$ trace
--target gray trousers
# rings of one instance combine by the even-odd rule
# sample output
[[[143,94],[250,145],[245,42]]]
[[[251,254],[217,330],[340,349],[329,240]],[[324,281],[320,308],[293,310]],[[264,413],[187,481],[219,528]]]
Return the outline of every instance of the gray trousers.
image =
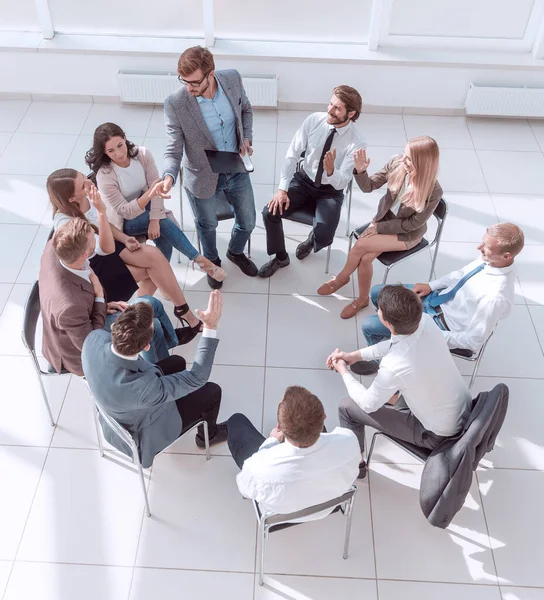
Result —
[[[366,413],[350,398],[344,398],[339,404],[339,417],[340,425],[353,431],[358,439],[361,451],[364,452],[364,430],[365,424],[391,436],[423,448],[433,449],[446,438],[425,429],[421,423],[412,413],[401,396],[395,405],[387,404],[370,414]]]

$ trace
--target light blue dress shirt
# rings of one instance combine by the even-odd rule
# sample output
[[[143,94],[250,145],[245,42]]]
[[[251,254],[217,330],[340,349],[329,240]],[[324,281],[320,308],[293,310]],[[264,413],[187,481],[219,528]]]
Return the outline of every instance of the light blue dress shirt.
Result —
[[[208,128],[216,146],[219,151],[239,152],[238,144],[235,125],[235,116],[231,105],[224,91],[217,80],[217,90],[212,100],[201,96],[197,98],[202,116]]]

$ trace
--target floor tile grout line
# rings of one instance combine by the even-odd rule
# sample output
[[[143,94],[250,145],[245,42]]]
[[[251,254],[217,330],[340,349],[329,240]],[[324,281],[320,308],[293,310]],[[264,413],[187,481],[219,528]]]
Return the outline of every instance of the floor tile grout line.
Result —
[[[530,305],[526,304],[530,320],[538,342],[542,353],[544,356],[544,348],[543,341],[541,341],[539,334],[534,321],[533,315],[530,309]]]
[[[477,471],[474,471],[474,474],[476,482],[478,493],[480,500],[480,504],[483,516],[488,538],[489,548],[491,552],[492,559],[495,572],[495,576],[497,580],[497,584],[499,588],[499,592],[502,599],[502,594],[500,588],[500,580],[496,561],[491,540],[491,536],[485,510],[484,503],[484,499],[481,492],[480,487]]]

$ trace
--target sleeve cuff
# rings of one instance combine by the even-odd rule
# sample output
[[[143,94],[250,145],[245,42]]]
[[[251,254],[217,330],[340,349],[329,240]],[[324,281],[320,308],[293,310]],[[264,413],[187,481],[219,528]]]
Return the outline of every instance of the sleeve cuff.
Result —
[[[106,302],[105,301],[105,299],[101,297],[95,297],[95,302],[102,303]]]
[[[270,448],[281,443],[278,439],[273,437],[269,437],[263,442],[259,448],[259,452],[261,450]]]
[[[205,327],[204,328],[202,333],[202,337],[210,338],[215,339],[217,338],[217,330],[209,329]]]

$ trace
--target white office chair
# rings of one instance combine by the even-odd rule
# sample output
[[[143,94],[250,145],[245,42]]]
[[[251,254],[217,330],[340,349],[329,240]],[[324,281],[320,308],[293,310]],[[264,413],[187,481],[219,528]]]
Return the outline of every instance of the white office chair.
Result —
[[[94,413],[94,417],[98,443],[101,456],[105,457],[105,449],[102,440],[102,435],[100,423],[100,418],[109,428],[123,443],[127,448],[126,455],[130,457],[138,472],[142,488],[147,516],[151,516],[150,508],[144,474],[139,455],[138,449],[130,433],[119,423],[99,406],[91,391],[86,379],[84,379],[89,395],[93,401],[95,409]],[[210,460],[210,454],[208,430],[208,425],[206,421],[201,421],[183,433],[186,433],[203,424],[204,436],[206,452],[206,460]]]
[[[269,512],[261,513],[258,503],[253,501],[258,523],[258,551],[259,585],[263,586],[265,544],[269,534],[273,532],[279,526],[287,524],[296,525],[303,523],[293,523],[293,522],[305,517],[315,514],[328,509],[339,508],[343,514],[347,517],[344,545],[343,558],[347,560],[349,546],[351,527],[353,507],[357,486],[353,485],[347,492],[340,496],[323,503],[306,508],[299,511],[287,514],[280,514]],[[331,513],[319,518],[326,518]]]

